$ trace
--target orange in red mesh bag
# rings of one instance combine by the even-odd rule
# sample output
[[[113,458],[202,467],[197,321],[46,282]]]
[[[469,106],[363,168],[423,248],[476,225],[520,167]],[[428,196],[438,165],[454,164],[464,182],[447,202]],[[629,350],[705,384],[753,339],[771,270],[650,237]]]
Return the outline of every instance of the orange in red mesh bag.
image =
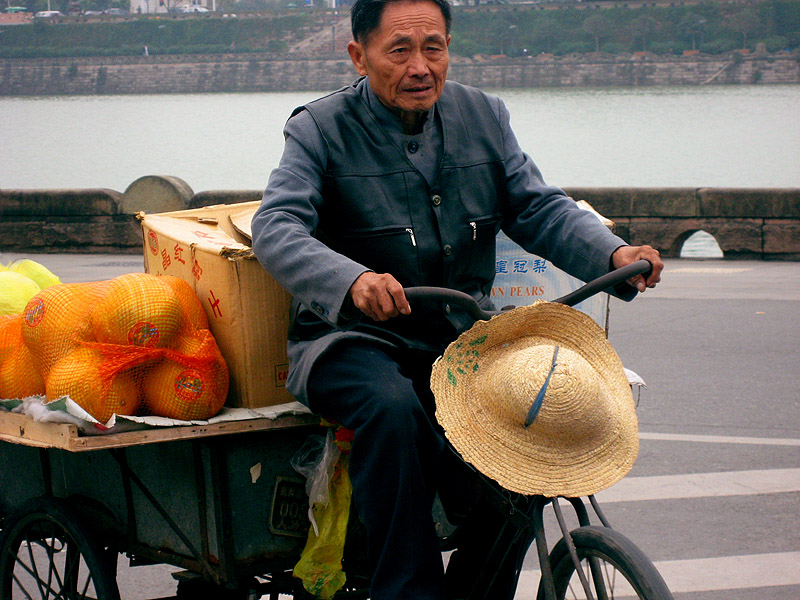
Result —
[[[6,399],[23,398],[34,395],[40,395],[44,393],[44,383],[35,364],[35,359],[22,340],[23,314],[0,317],[0,398]]]
[[[209,330],[198,330],[192,333],[187,333],[176,339],[175,351],[166,351],[161,361],[149,368],[143,383],[143,395],[145,407],[151,414],[184,420],[205,420],[219,412],[224,404],[228,392],[229,382],[228,370],[223,357]]]
[[[58,285],[43,291],[29,302],[22,317],[20,346],[28,353],[28,362],[35,364],[28,371],[39,374],[37,389],[51,400],[67,395],[100,422],[106,423],[112,414],[130,415],[144,412],[182,419],[206,419],[220,410],[226,398],[229,384],[227,367],[208,327],[208,319],[190,284],[174,277],[159,277],[143,273],[132,273],[108,281]]]
[[[29,301],[23,312],[22,334],[24,342],[35,358],[36,365],[43,379],[47,378],[48,373],[55,363],[85,342],[93,341],[90,323],[90,316],[92,308],[97,305],[110,285],[108,281],[86,283],[64,284],[53,286],[42,291]]]
[[[184,314],[181,304],[170,285],[160,277],[142,273],[134,273],[120,276],[110,281],[108,289],[92,312],[91,323],[92,332],[97,342],[121,345],[130,345],[151,348],[160,348],[169,347],[181,329]]]
[[[191,331],[199,329],[204,329],[208,330],[210,327],[208,319],[203,307],[194,290],[187,282],[177,277],[171,276],[161,276],[160,279],[168,285],[173,291],[182,308],[184,315],[184,325],[180,328],[184,331]]]
[[[22,322],[22,314],[4,315],[0,316],[0,366],[15,348],[22,344],[21,330]]]
[[[116,370],[115,358],[108,359],[101,350],[91,347],[81,347],[66,355],[52,367],[46,381],[46,395],[48,402],[67,395],[75,402],[101,423],[106,423],[113,414],[126,415],[133,415],[137,413],[141,404],[139,380],[140,370],[136,368]]]

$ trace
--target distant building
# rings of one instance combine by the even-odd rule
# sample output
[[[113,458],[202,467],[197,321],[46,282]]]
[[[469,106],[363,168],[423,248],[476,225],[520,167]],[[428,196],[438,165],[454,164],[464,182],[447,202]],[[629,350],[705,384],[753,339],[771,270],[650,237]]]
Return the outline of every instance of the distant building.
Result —
[[[203,12],[216,10],[216,0],[131,0],[131,13],[158,13],[177,12],[182,13]]]

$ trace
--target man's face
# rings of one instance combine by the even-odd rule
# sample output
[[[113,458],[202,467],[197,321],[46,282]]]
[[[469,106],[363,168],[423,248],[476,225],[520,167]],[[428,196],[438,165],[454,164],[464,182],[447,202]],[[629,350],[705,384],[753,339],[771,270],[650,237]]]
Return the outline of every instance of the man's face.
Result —
[[[351,41],[348,50],[358,74],[369,76],[371,87],[383,104],[403,117],[413,113],[422,113],[429,110],[441,95],[449,62],[448,47],[450,40],[441,10],[435,3],[424,0],[412,1],[403,0],[385,5],[378,28],[370,34],[364,42]]]

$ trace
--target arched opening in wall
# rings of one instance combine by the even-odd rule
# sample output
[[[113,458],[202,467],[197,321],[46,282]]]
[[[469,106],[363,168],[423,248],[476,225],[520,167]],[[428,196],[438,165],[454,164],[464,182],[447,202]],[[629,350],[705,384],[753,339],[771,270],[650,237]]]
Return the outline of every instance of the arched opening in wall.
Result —
[[[723,258],[724,254],[714,236],[703,230],[698,230],[687,236],[683,242],[679,254],[680,258]]]

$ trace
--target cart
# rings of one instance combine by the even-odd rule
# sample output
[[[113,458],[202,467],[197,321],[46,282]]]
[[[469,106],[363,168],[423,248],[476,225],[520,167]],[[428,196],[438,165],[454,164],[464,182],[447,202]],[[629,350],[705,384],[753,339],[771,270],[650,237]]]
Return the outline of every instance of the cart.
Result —
[[[81,436],[74,425],[37,422],[26,416],[1,412],[0,425],[0,600],[23,598],[120,600],[115,569],[120,552],[129,556],[132,565],[157,563],[180,567],[175,597],[198,600],[311,598],[291,572],[304,548],[309,528],[305,482],[292,471],[291,460],[310,435],[319,432],[319,418],[306,414],[189,426],[130,431],[97,436]],[[481,475],[483,492],[506,520],[468,598],[485,600],[499,567],[520,539],[535,539],[542,576],[537,599],[562,600],[575,588],[586,592],[580,598],[614,598],[617,586],[643,600],[672,600],[670,592],[650,560],[629,540],[611,528],[593,496],[589,504],[603,526],[594,526],[582,498],[568,498],[581,527],[568,530],[557,499],[513,494]],[[364,538],[358,518],[350,518],[344,552],[347,583],[335,598],[353,600],[369,598]],[[604,276],[555,301],[571,305],[649,269],[649,263],[641,261]],[[478,320],[490,317],[467,294],[434,288],[407,288],[408,299],[425,297],[460,305]],[[545,538],[542,513],[547,506],[554,510],[563,538],[550,549]],[[433,507],[445,550],[451,549],[447,519]],[[33,591],[13,594],[12,588]]]
[[[74,425],[37,422],[23,415],[0,411],[0,544],[0,599],[31,597],[18,589],[34,589],[35,597],[119,599],[116,572],[118,554],[128,554],[132,565],[160,563],[186,569],[177,586],[177,597],[246,598],[257,583],[262,593],[276,599],[281,592],[299,598],[303,587],[290,575],[308,535],[308,503],[303,480],[293,471],[289,461],[311,433],[319,433],[318,419],[311,415],[292,415],[198,426],[170,427],[95,436],[81,436]]]

